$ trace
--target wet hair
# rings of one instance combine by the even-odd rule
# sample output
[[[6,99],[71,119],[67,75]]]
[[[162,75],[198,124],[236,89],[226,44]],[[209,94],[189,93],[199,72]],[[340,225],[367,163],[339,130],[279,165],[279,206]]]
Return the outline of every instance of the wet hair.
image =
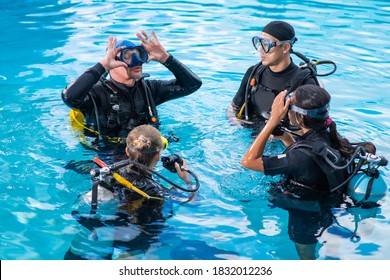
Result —
[[[317,109],[323,107],[327,104],[329,104],[331,98],[328,92],[324,89],[318,86],[310,84],[306,84],[308,85],[303,85],[297,88],[294,93],[294,97],[292,100],[292,104],[300,108],[307,110]],[[308,115],[304,115],[299,113],[296,113],[298,120],[306,127],[311,129],[320,130],[325,128],[326,126],[325,122],[327,118],[315,118]],[[326,113],[326,109],[324,107],[324,112],[318,112],[319,114]]]
[[[129,155],[129,159],[133,161],[138,162],[144,165],[149,166],[156,154],[162,150],[163,150],[164,145],[161,139],[161,135],[159,131],[155,128],[149,125],[140,125],[131,130],[127,136],[126,143],[128,150]]]
[[[329,126],[329,130],[332,147],[339,150],[342,154],[348,158],[352,156],[358,146],[363,146],[368,153],[375,153],[376,149],[374,144],[370,142],[351,143],[348,139],[342,137],[338,132],[336,123],[327,117],[328,118],[316,118],[298,113],[296,113],[297,119],[304,127],[316,130],[326,130]],[[319,86],[311,84],[307,84],[299,87],[295,90],[294,97],[292,100],[292,104],[306,110],[322,108],[323,107],[330,102],[331,98],[330,94],[324,89]]]

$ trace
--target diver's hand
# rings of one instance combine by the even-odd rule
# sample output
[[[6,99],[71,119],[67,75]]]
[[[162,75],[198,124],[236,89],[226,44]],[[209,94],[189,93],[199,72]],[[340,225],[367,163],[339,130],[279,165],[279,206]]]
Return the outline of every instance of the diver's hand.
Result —
[[[105,56],[100,62],[102,65],[106,70],[110,70],[117,67],[127,67],[126,63],[123,62],[116,59],[121,50],[125,48],[124,46],[118,47],[120,48],[115,48],[115,47],[117,43],[117,39],[109,35],[108,40],[107,48]]]
[[[158,39],[154,31],[152,29],[151,33],[153,37],[153,41],[150,37],[143,29],[141,33],[137,32],[136,35],[141,41],[142,45],[149,55],[148,62],[152,60],[153,60],[157,61],[161,63],[165,63],[167,60],[169,56],[169,54],[161,44]]]
[[[181,167],[176,161],[175,164],[175,168],[179,177],[187,184],[192,184],[192,183],[189,177],[189,173],[184,170],[188,170],[187,164],[185,160],[183,158],[183,164]]]
[[[269,120],[268,121],[271,125],[275,125],[279,124],[286,115],[288,111],[289,105],[291,101],[290,99],[287,99],[287,101],[284,100],[287,93],[287,89],[278,94],[273,102],[271,110],[271,116]]]

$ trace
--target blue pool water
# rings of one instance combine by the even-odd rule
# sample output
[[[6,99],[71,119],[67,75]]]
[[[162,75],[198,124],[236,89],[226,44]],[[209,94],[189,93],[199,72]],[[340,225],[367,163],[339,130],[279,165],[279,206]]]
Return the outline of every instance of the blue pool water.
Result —
[[[390,71],[390,5],[388,1],[343,1],[341,5],[328,0],[308,1],[289,0],[285,1],[174,1],[64,0],[16,1],[2,0],[0,4],[2,31],[0,38],[0,166],[0,259],[40,260],[62,259],[79,229],[78,224],[70,214],[77,197],[91,188],[91,178],[85,171],[91,166],[83,163],[93,160],[97,152],[84,148],[70,127],[67,108],[60,99],[60,93],[65,86],[102,58],[109,35],[136,40],[135,32],[154,29],[163,45],[203,79],[202,89],[190,96],[159,106],[163,134],[173,130],[181,142],[171,144],[168,153],[182,154],[201,181],[201,188],[195,200],[185,205],[171,205],[173,214],[166,222],[146,252],[132,255],[133,259],[219,259],[290,260],[299,258],[294,246],[287,233],[288,213],[282,209],[270,207],[267,197],[269,179],[241,167],[239,161],[251,143],[250,131],[232,125],[226,120],[225,110],[230,103],[247,68],[259,60],[250,41],[267,22],[275,19],[286,20],[294,26],[299,40],[294,49],[314,59],[330,59],[337,63],[337,73],[321,79],[332,96],[332,117],[338,124],[339,131],[352,141],[372,141],[377,144],[378,154],[390,157],[389,75]],[[334,222],[322,235],[316,248],[318,259],[390,259],[390,241],[388,237],[390,218],[390,203],[388,193],[378,209],[335,209],[338,225]],[[172,76],[164,67],[153,62],[143,68],[155,79],[168,79]],[[349,240],[357,222],[360,240]],[[388,167],[383,169],[385,183],[390,187],[390,173]],[[167,176],[172,176],[158,164],[157,169]],[[276,142],[270,144],[269,150],[280,149]]]

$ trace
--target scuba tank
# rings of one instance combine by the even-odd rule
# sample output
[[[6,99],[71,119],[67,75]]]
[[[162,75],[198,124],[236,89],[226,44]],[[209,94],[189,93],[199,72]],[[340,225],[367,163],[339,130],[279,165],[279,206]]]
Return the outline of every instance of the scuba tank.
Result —
[[[386,158],[369,153],[362,152],[358,154],[359,160],[352,177],[348,183],[347,191],[347,195],[351,197],[357,205],[368,204],[377,204],[377,202],[385,197],[387,191],[387,187],[385,182],[382,176],[383,172],[377,169],[381,166],[386,166],[388,162]],[[367,164],[367,168],[363,169],[360,167],[364,164]]]
[[[357,146],[353,155],[349,161],[341,165],[340,162],[335,162],[331,160],[336,154],[335,150],[319,142],[313,143],[309,141],[302,141],[294,147],[309,148],[310,152],[304,149],[301,150],[312,158],[318,165],[324,173],[329,183],[331,192],[341,189],[353,200],[356,206],[375,206],[379,200],[385,197],[387,191],[387,187],[381,173],[378,169],[382,166],[387,166],[388,162],[385,157],[366,152],[362,146]],[[340,183],[340,171],[345,170],[348,172],[348,178]]]
[[[364,172],[361,172],[352,177],[348,185],[347,193],[354,201],[363,203],[375,203],[380,200],[384,198],[386,194],[387,188],[386,184],[382,176],[382,172],[378,172],[377,177],[372,177],[368,175]]]

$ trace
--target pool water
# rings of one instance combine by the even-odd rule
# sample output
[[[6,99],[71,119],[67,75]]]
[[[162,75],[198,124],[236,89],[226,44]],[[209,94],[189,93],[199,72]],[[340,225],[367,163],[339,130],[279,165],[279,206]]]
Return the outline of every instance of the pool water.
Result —
[[[321,80],[332,96],[331,116],[337,122],[339,131],[352,141],[373,141],[377,146],[377,154],[390,157],[390,109],[389,87],[390,59],[389,33],[390,4],[386,1],[344,1],[340,5],[328,0],[318,1],[174,1],[167,0],[141,1],[86,1],[68,0],[14,1],[4,0],[0,3],[2,30],[0,41],[0,121],[0,213],[1,217],[0,260],[61,260],[79,231],[79,225],[70,214],[77,197],[91,189],[92,182],[88,172],[98,152],[81,145],[76,133],[71,129],[68,117],[69,110],[59,97],[63,88],[103,57],[108,35],[136,40],[135,33],[141,30],[155,30],[163,46],[202,78],[203,87],[194,94],[159,106],[163,134],[173,131],[181,140],[171,145],[164,155],[176,152],[187,159],[191,170],[197,175],[201,183],[201,189],[193,201],[184,205],[168,204],[171,215],[148,241],[148,249],[136,248],[130,257],[117,253],[116,258],[151,259],[222,259],[287,260],[300,259],[287,231],[289,212],[271,206],[267,199],[270,182],[275,179],[242,168],[239,163],[253,139],[249,130],[229,124],[224,113],[237,90],[247,68],[260,60],[250,41],[270,20],[286,20],[295,27],[298,40],[294,49],[313,59],[331,59],[339,66],[336,73]],[[388,191],[378,207],[371,209],[333,209],[333,216],[337,218],[322,234],[315,249],[317,259],[390,259],[388,232],[390,227],[390,205]],[[155,79],[171,79],[171,73],[154,61],[143,68]],[[389,168],[381,168],[386,185],[390,185]],[[266,148],[270,151],[278,151],[282,148],[275,140]],[[177,179],[159,164],[156,169],[173,180]],[[351,239],[356,223],[358,239]]]

